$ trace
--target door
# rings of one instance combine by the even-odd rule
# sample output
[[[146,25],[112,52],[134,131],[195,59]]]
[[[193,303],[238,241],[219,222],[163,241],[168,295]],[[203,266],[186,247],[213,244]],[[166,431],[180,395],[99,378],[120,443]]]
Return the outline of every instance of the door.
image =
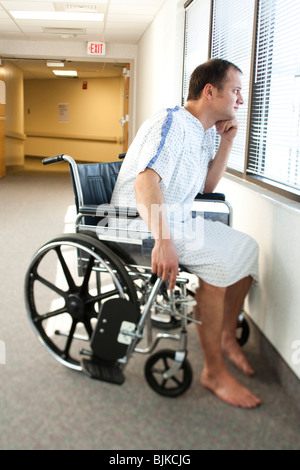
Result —
[[[1,64],[0,67],[0,178],[1,178],[6,175],[5,174],[5,93],[4,72],[4,68]]]
[[[124,67],[123,72],[124,87],[123,108],[123,116],[121,122],[123,129],[122,152],[126,152],[128,148],[128,133],[129,111],[129,101],[130,79],[130,64],[126,64],[126,67]]]

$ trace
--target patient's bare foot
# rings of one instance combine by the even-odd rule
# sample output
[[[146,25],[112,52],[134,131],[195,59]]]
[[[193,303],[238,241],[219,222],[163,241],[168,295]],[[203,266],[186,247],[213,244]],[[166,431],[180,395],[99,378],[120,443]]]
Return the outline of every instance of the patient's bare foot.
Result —
[[[201,382],[203,386],[213,392],[217,396],[225,402],[229,404],[237,407],[248,408],[255,408],[261,404],[261,400],[257,397],[249,390],[238,382],[235,378],[230,375],[228,371],[225,368],[215,376],[211,374],[205,369],[203,371],[201,375]]]
[[[223,332],[222,337],[222,342],[221,346],[223,355],[225,356],[233,363],[244,373],[249,376],[254,375],[254,370],[250,365],[243,352],[241,347],[238,343],[235,337],[231,337],[230,335]]]

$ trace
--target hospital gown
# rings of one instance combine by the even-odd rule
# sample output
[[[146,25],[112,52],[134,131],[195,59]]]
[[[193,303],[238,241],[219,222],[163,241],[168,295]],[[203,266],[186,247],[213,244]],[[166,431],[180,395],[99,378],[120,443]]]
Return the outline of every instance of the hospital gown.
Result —
[[[182,107],[177,106],[174,108],[162,109],[144,123],[139,130],[125,157],[112,195],[111,204],[124,207],[137,207],[133,185],[138,174],[148,168],[153,169],[161,178],[160,185],[166,204],[170,229],[178,252],[180,264],[209,284],[221,287],[226,287],[249,275],[256,281],[258,280],[258,247],[256,241],[248,235],[235,230],[220,222],[215,222],[198,217],[192,218],[191,210],[196,194],[203,192],[208,169],[215,154],[215,126],[205,131],[199,120]],[[130,229],[146,231],[147,227],[144,221],[125,222]]]

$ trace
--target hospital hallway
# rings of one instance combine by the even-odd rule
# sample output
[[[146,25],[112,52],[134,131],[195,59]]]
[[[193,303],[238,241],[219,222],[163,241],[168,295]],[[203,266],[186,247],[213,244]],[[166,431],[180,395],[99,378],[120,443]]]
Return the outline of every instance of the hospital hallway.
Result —
[[[300,415],[297,377],[291,374],[284,362],[274,365],[273,360],[276,354],[271,346],[250,320],[250,338],[243,348],[256,372],[254,378],[245,377],[228,365],[235,377],[262,399],[263,404],[255,410],[237,409],[223,403],[198,384],[203,360],[193,324],[188,325],[188,357],[193,370],[193,381],[186,393],[175,399],[159,396],[148,386],[144,376],[145,355],[134,354],[125,370],[126,382],[120,386],[89,379],[86,375],[68,369],[54,360],[36,338],[27,316],[24,299],[24,279],[31,258],[41,245],[62,232],[74,232],[74,199],[67,163],[44,168],[39,159],[27,159],[24,168],[8,168],[6,176],[0,180],[1,216],[1,280],[0,339],[5,346],[5,363],[0,364],[0,450],[134,450],[299,450]],[[167,347],[167,343],[160,342],[159,348]]]

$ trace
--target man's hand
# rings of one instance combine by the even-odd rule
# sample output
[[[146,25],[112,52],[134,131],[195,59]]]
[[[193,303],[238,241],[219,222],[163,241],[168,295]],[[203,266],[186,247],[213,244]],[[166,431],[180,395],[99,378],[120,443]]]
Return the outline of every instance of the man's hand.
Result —
[[[152,272],[157,274],[157,276],[162,278],[165,282],[169,280],[169,289],[173,290],[175,286],[178,273],[179,264],[177,250],[174,243],[172,239],[158,239],[155,241],[155,245],[152,251]]]
[[[238,123],[236,119],[232,119],[234,120],[217,121],[215,125],[217,131],[221,137],[221,139],[224,139],[230,142],[235,138],[238,128]]]
[[[204,189],[204,193],[210,193],[214,191],[216,187],[223,175],[226,169],[228,160],[233,143],[235,137],[238,129],[238,123],[235,118],[231,120],[224,120],[215,122],[216,131],[220,134],[221,138],[220,144],[217,153],[210,166],[207,175]]]
[[[148,168],[143,172],[139,173],[134,184],[137,206],[140,215],[147,224],[152,233],[155,243],[152,253],[152,272],[163,279],[165,282],[169,280],[169,289],[174,289],[179,265],[177,250],[172,239],[167,217],[166,205],[163,196],[159,183],[161,178],[154,170]]]

